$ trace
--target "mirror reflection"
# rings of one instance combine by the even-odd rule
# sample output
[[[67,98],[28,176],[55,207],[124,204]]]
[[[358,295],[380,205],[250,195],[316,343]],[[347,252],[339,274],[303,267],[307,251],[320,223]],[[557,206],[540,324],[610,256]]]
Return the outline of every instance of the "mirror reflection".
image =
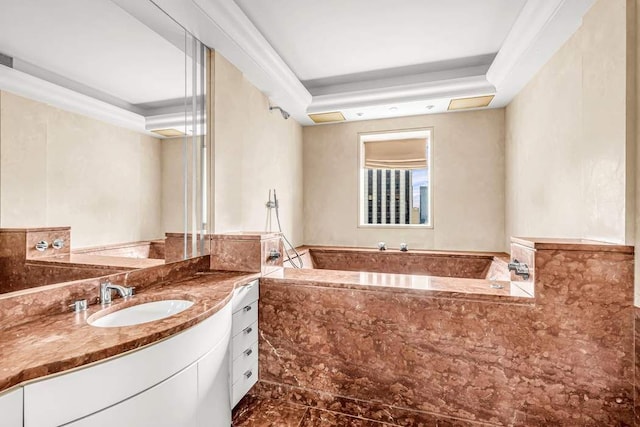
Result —
[[[157,8],[153,24],[145,25],[135,17],[138,8],[156,6],[106,0],[62,0],[54,3],[35,0],[3,0],[0,18],[0,228],[2,255],[0,259],[0,292],[105,274],[112,270],[150,266],[198,255],[207,216],[202,198],[208,190],[201,185],[206,182],[206,66],[208,49]],[[26,259],[54,257],[63,262],[88,264],[77,275],[61,274],[37,275],[38,268],[16,267]]]

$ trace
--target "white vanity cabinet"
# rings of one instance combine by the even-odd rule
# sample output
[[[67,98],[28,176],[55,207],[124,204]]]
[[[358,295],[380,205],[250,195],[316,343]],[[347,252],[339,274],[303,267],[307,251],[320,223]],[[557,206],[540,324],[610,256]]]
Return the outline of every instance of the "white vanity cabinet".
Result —
[[[0,426],[5,427],[23,427],[23,389],[21,387],[16,389],[0,394]]]
[[[29,384],[24,387],[24,427],[60,426],[66,424],[76,427],[124,426],[147,427],[177,426],[192,427],[229,427],[231,423],[231,408],[229,394],[229,366],[228,357],[232,320],[232,308],[230,303],[213,315],[194,326],[163,341],[90,366]]]
[[[256,280],[235,290],[232,302],[233,311],[232,324],[232,334],[231,345],[229,350],[231,363],[230,370],[231,396],[232,407],[236,405],[249,390],[258,381],[258,312],[259,282]]]

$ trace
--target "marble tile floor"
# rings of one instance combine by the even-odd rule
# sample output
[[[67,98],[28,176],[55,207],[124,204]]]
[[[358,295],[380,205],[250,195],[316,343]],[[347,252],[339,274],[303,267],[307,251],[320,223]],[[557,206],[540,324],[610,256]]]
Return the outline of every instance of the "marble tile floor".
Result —
[[[248,394],[236,407],[233,416],[233,427],[336,427],[378,427],[393,426],[393,424],[383,423],[310,407],[272,399],[256,397]]]

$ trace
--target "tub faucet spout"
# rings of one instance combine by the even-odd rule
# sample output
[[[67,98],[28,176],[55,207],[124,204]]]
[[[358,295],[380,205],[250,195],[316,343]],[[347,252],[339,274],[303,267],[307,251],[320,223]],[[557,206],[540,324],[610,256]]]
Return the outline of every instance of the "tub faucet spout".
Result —
[[[508,266],[508,270],[510,271],[514,271],[516,275],[523,277],[523,279],[527,280],[529,278],[530,274],[527,264],[519,262],[517,259],[514,259],[513,262],[509,263]]]

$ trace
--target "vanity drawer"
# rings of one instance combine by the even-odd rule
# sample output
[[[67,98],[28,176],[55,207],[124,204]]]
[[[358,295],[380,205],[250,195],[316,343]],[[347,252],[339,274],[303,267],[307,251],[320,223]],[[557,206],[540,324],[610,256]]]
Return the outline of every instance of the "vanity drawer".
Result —
[[[250,325],[258,321],[258,301],[253,302],[245,305],[239,310],[233,314],[232,325],[232,337],[240,333]]]
[[[257,321],[244,329],[238,334],[232,338],[232,355],[231,359],[234,360],[240,356],[242,352],[251,346],[255,342],[258,340],[258,325]]]
[[[237,288],[234,293],[232,304],[232,312],[235,313],[240,310],[244,307],[258,300],[259,296],[259,280],[254,280],[254,281],[244,286]]]
[[[232,406],[235,406],[246,394],[257,381],[258,379],[258,362],[256,359],[253,364],[245,371],[241,373],[240,377],[232,386]]]
[[[241,352],[240,356],[237,357],[232,363],[232,384],[238,381],[243,373],[250,369],[253,364],[258,360],[258,342],[256,341],[249,347]]]

